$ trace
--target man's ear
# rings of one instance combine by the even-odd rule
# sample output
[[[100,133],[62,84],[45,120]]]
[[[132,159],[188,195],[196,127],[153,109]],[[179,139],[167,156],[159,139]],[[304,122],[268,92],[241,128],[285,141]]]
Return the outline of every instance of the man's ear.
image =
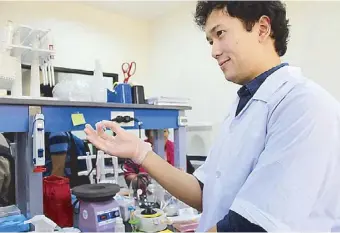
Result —
[[[263,17],[262,15],[258,22],[259,28],[259,41],[260,43],[266,40],[271,34],[271,22],[269,17],[264,15]]]

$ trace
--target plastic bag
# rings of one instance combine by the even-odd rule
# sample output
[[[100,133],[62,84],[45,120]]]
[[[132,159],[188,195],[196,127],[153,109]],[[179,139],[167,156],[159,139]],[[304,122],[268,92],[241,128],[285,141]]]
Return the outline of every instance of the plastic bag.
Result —
[[[61,177],[52,175],[44,178],[43,183],[43,204],[44,212],[45,216],[49,218],[56,223],[59,227],[73,227],[73,208],[71,198],[71,194],[69,182],[68,178]]]
[[[53,97],[55,97],[59,99],[59,100],[76,101],[87,101],[87,102],[91,101],[91,87],[90,89],[91,80],[88,76],[82,75],[73,75],[69,74],[59,79],[61,79],[56,85],[53,89]]]

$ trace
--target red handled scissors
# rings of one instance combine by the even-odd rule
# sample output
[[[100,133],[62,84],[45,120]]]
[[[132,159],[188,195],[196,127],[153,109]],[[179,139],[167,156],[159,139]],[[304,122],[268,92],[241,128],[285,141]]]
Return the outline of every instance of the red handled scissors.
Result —
[[[128,83],[128,82],[132,75],[134,75],[136,71],[136,63],[134,62],[128,63],[126,62],[122,64],[122,69],[124,77],[124,83]]]

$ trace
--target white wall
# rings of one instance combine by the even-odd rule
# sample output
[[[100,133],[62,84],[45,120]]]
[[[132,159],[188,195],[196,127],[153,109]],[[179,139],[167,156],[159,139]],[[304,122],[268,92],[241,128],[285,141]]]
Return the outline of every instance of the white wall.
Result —
[[[154,93],[160,95],[186,96],[192,99],[193,110],[188,112],[191,122],[212,121],[215,135],[222,121],[229,106],[233,100],[239,87],[224,80],[223,74],[210,54],[210,47],[206,41],[204,33],[198,30],[193,21],[193,15],[195,8],[195,2],[189,2],[184,5],[181,11],[174,12],[154,22],[151,28],[152,43],[150,63],[151,67],[152,83],[148,83],[148,88]],[[287,54],[283,59],[293,65],[301,66],[306,75],[320,84],[340,100],[340,94],[338,90],[340,85],[340,79],[338,71],[340,51],[340,1],[331,2],[301,1],[288,1],[287,10],[291,25],[291,37]],[[198,81],[203,81],[206,85],[201,85]]]
[[[308,77],[321,85],[340,101],[340,94],[339,90],[340,82],[340,75],[338,69],[340,62],[339,53],[340,55],[340,45],[339,41],[340,35],[340,1],[287,1],[288,15],[291,21],[291,38],[288,49],[288,52],[284,59],[289,61],[291,64],[295,64],[302,67],[303,71]]]
[[[148,90],[155,95],[163,95],[187,97],[191,98],[192,110],[187,112],[190,122],[195,124],[199,122],[211,122],[216,130],[222,121],[233,99],[236,90],[236,85],[226,83],[223,74],[219,69],[215,60],[211,57],[210,46],[206,41],[205,36],[196,26],[193,21],[193,13],[195,9],[195,2],[184,2],[181,10],[175,12],[153,22],[151,28],[151,50],[150,67],[151,83],[148,82]],[[203,80],[204,85],[200,84]]]
[[[121,69],[121,64],[126,61],[136,61],[138,66],[135,76],[133,78],[136,82],[140,82],[147,77],[148,60],[146,56],[149,50],[149,26],[147,22],[98,10],[81,3],[73,2],[45,2],[41,1],[31,2],[14,2],[0,2],[0,28],[3,28],[7,20],[35,27],[39,27],[52,30],[57,53],[55,59],[55,66],[59,66],[71,68],[93,70],[95,59],[99,57],[104,72],[110,72],[122,74]]]

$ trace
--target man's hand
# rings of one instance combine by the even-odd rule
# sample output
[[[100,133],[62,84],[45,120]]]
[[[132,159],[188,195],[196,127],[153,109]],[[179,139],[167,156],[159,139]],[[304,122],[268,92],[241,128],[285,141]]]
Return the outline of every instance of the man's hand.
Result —
[[[116,123],[108,121],[103,121],[96,124],[96,131],[90,125],[86,125],[85,132],[87,136],[87,140],[91,142],[95,146],[108,154],[114,155],[121,158],[130,158],[137,164],[142,166],[148,173],[155,180],[172,195],[192,207],[198,210],[202,210],[202,191],[198,181],[194,176],[180,170],[171,165],[160,156],[153,152],[150,144],[145,142],[133,134],[128,132],[122,128]],[[108,135],[104,132],[104,128],[108,128],[117,134],[113,137]]]
[[[104,151],[105,153],[116,156],[120,158],[130,158],[134,162],[139,165],[142,163],[146,156],[149,151],[152,151],[152,148],[150,144],[144,141],[132,133],[127,131],[120,127],[117,123],[109,121],[101,121],[96,124],[96,131],[90,126],[92,125],[87,124],[84,130],[86,134],[86,139],[89,141],[97,148]],[[105,133],[106,128],[111,129],[117,136],[111,136]]]

